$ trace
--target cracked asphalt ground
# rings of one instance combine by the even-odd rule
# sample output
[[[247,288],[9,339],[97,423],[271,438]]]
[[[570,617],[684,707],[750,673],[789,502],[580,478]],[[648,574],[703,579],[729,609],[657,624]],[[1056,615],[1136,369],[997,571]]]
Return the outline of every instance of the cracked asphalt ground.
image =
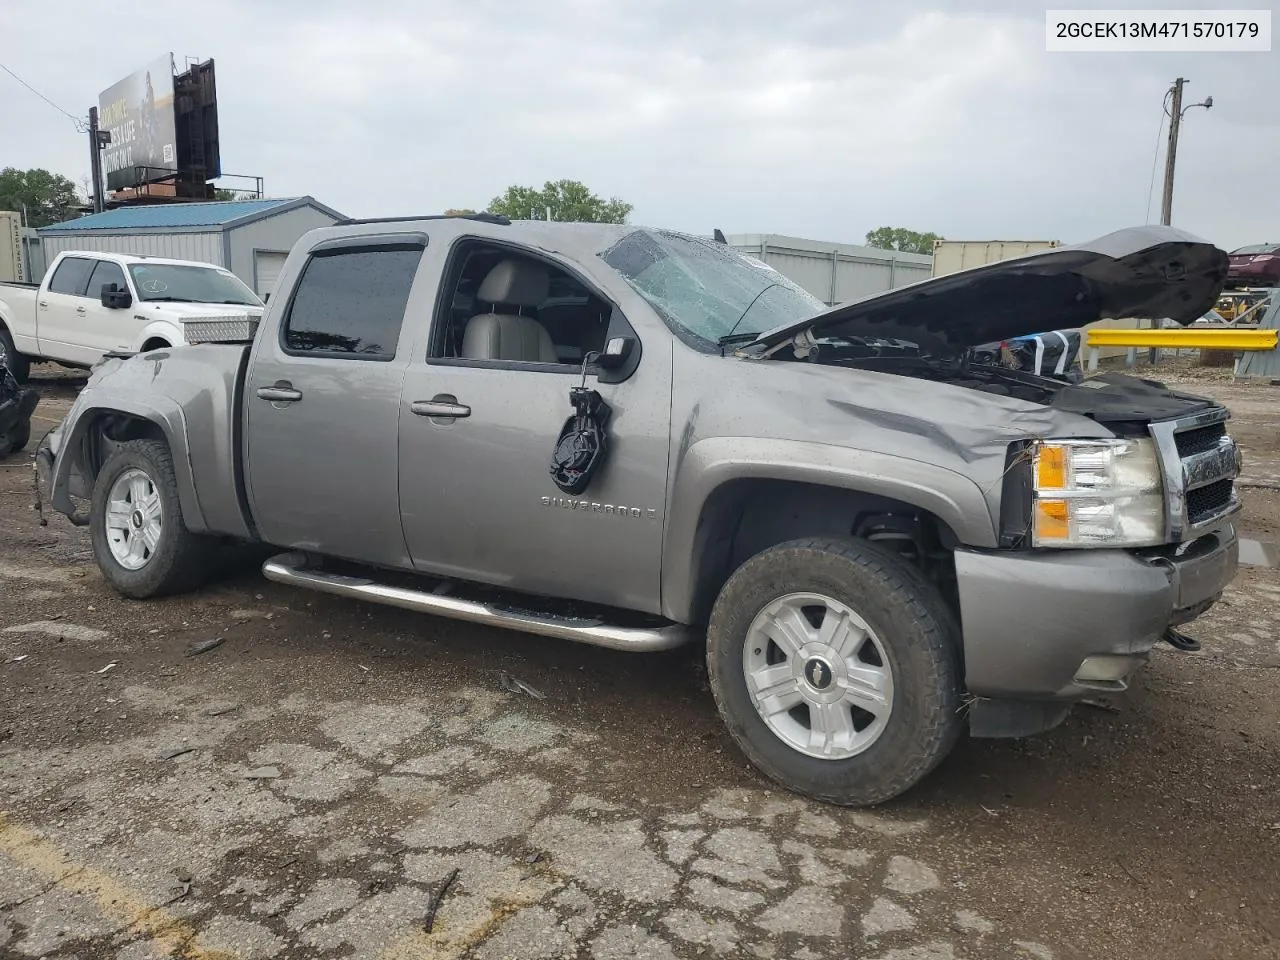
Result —
[[[38,527],[22,458],[0,463],[0,956],[18,958],[547,958],[759,957],[906,960],[1093,958],[1252,958],[1280,956],[1280,795],[1280,573],[1246,568],[1218,607],[1191,628],[1205,651],[1183,655],[1163,646],[1128,694],[1079,710],[1056,732],[1028,741],[966,741],[922,787],[875,811],[846,811],[799,799],[758,778],[722,731],[694,650],[648,656],[608,652],[320,596],[264,582],[250,566],[192,596],[141,604],[109,593],[92,563],[86,535],[58,516]],[[1247,467],[1279,463],[1280,388],[1198,383],[1236,407]],[[1242,530],[1266,538],[1280,531],[1280,493],[1249,488]],[[38,434],[64,412],[79,381],[42,373]],[[436,891],[456,871],[428,933],[424,922]],[[219,638],[221,645],[189,657],[194,645]]]

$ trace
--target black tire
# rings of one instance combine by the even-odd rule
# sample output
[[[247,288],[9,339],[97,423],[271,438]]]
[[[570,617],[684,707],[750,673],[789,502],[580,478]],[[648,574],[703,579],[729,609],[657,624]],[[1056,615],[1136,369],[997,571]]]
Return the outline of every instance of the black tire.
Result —
[[[937,589],[905,561],[867,541],[840,538],[810,538],[780,544],[755,555],[736,570],[722,589],[711,614],[707,640],[707,663],[712,692],[728,730],[750,760],[764,774],[794,792],[840,805],[865,806],[880,803],[899,795],[923,779],[952,749],[962,729],[960,634],[956,620]],[[815,592],[836,600],[857,612],[875,632],[892,668],[894,691],[892,709],[879,737],[860,753],[839,760],[807,756],[774,733],[756,709],[744,674],[745,645],[750,624],[765,606],[788,593]]]
[[[31,426],[30,421],[26,420],[16,426],[10,431],[6,433],[0,433],[0,458],[21,451],[28,445],[31,435]]]
[[[123,442],[108,459],[98,474],[94,484],[90,522],[92,548],[99,567],[108,583],[120,594],[137,599],[180,593],[197,588],[209,578],[219,556],[218,540],[190,533],[184,523],[170,450],[163,441],[144,439]],[[110,550],[106,525],[107,505],[112,486],[121,475],[132,469],[143,471],[159,496],[162,510],[161,533],[154,551],[140,569],[132,570],[120,564]]]
[[[0,364],[7,366],[10,372],[17,381],[24,384],[29,380],[30,362],[28,358],[18,353],[9,331],[0,325]]]

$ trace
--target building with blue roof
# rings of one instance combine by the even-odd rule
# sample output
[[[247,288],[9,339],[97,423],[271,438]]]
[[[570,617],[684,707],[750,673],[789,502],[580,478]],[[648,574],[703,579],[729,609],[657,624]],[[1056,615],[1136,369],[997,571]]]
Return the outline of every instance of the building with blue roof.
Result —
[[[308,196],[296,198],[167,203],[118,208],[41,228],[39,232],[46,265],[63,251],[97,251],[208,262],[227,268],[262,296],[271,294],[289,250],[307,231],[343,220],[343,215]]]

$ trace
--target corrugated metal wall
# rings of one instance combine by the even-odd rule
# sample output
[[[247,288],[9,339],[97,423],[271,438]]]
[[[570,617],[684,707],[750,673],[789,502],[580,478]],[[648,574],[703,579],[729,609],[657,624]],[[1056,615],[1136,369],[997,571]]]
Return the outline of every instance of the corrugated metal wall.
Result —
[[[80,250],[198,261],[225,266],[221,232],[181,232],[122,234],[104,230],[92,233],[76,234],[59,233],[42,237],[46,262],[50,264],[59,253],[70,250]]]
[[[928,279],[931,272],[932,258],[927,255],[901,253],[856,245],[828,243],[778,235],[734,235],[726,238],[730,246],[742,253],[762,260],[829,305],[858,300],[887,290]]]
[[[313,207],[303,206],[230,229],[231,264],[225,265],[247,285],[256,290],[260,289],[255,276],[255,251],[286,254],[304,234],[312,229],[333,225],[335,218]]]

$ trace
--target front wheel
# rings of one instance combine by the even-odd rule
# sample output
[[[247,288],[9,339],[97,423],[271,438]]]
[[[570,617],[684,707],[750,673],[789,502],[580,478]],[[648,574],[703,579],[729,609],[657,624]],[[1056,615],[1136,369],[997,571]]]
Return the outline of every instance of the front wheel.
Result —
[[[191,533],[184,524],[171,455],[165,442],[147,439],[123,442],[107,460],[95,480],[90,521],[91,542],[97,563],[109,584],[122,595],[139,599],[181,592],[196,588],[206,580],[218,555],[216,541]]]
[[[717,599],[708,628],[708,669],[713,695],[732,736],[749,758],[766,775],[798,793],[841,805],[862,806],[883,802],[907,790],[929,773],[951,749],[961,731],[959,629],[942,596],[921,574],[894,555],[870,543],[853,539],[813,538],[780,544],[752,557],[731,576]]]

